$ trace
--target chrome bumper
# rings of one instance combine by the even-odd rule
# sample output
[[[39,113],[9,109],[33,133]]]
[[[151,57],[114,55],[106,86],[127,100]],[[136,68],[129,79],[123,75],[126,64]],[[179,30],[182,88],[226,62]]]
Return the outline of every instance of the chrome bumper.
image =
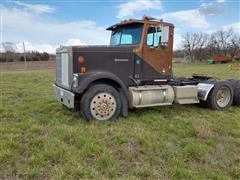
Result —
[[[54,84],[53,83],[54,92],[55,96],[58,101],[66,106],[71,109],[75,108],[74,107],[74,97],[75,97],[74,93],[71,92],[59,87]]]

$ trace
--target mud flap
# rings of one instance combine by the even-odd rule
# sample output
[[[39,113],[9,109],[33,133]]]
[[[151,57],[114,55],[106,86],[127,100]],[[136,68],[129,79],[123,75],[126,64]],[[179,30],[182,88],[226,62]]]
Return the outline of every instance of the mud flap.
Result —
[[[121,116],[125,118],[128,116],[128,102],[126,97],[122,89],[119,90],[120,93],[122,105]]]

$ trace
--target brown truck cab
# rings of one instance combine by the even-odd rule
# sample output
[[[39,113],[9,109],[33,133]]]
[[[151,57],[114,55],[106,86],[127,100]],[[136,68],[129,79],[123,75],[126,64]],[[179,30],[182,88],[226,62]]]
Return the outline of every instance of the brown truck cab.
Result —
[[[123,21],[106,29],[112,32],[109,46],[81,46],[61,47],[56,50],[56,80],[54,84],[54,89],[56,97],[60,102],[69,108],[74,108],[79,110],[84,118],[88,120],[94,119],[101,120],[117,119],[121,115],[126,117],[129,109],[155,106],[172,105],[173,103],[186,104],[193,104],[202,101],[208,103],[211,108],[220,110],[229,107],[232,103],[234,99],[234,88],[229,81],[219,81],[211,77],[201,76],[197,75],[191,78],[175,78],[172,74],[172,64],[173,46],[174,28],[173,24],[145,16],[142,20],[138,20],[132,19]],[[216,98],[217,93],[222,93],[224,97],[220,98]],[[239,80],[234,83],[239,85]]]

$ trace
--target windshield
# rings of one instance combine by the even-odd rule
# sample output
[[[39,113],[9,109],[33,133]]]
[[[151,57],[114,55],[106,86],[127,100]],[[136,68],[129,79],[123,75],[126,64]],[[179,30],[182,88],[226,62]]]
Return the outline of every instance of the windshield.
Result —
[[[113,31],[112,32],[110,45],[136,45],[140,43],[141,39],[142,29],[142,25],[133,25],[126,27],[122,27],[117,29]]]

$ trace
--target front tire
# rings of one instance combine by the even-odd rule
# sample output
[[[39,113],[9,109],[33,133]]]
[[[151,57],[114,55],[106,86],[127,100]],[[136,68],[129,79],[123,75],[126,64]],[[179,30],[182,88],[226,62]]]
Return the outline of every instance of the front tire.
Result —
[[[87,120],[99,120],[103,121],[110,120],[118,118],[121,112],[122,106],[119,92],[114,88],[108,85],[102,84],[91,86],[84,94],[81,99],[80,110],[83,117]]]
[[[214,88],[211,91],[208,96],[207,103],[208,107],[215,110],[222,110],[227,108],[231,106],[233,101],[233,89],[230,83],[226,81],[219,81],[214,84]]]

